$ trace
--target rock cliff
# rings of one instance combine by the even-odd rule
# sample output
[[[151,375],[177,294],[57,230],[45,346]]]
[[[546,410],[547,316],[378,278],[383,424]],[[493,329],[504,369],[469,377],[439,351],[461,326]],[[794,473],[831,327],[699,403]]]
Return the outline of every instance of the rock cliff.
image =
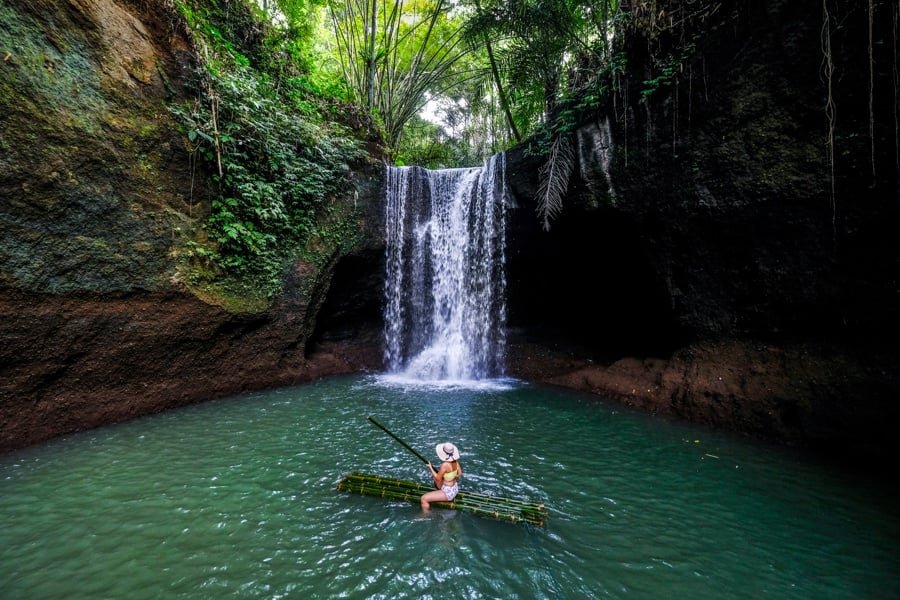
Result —
[[[710,14],[692,30],[655,35],[636,32],[625,42],[630,64],[611,103],[583,117],[571,139],[577,160],[563,212],[548,232],[540,231],[533,207],[540,162],[523,149],[509,154],[511,188],[520,208],[512,217],[510,280],[510,320],[526,343],[512,354],[511,370],[551,382],[589,390],[639,407],[760,436],[839,452],[896,453],[895,430],[900,421],[898,355],[898,198],[896,84],[892,85],[891,7],[877,5],[885,20],[875,24],[871,94],[865,7],[841,7],[841,27],[830,32],[831,52],[823,58],[823,7],[801,2],[769,2],[759,6],[738,2],[692,3]],[[540,366],[535,363],[542,350],[530,343],[566,351]],[[675,55],[680,59],[661,82],[659,64]],[[825,108],[830,96],[842,118],[830,124]],[[830,81],[821,72],[826,57],[836,66]]]
[[[623,48],[630,60],[608,104],[581,115],[571,140],[578,160],[563,211],[546,233],[533,212],[540,160],[524,146],[507,154],[512,206],[509,225],[509,370],[513,375],[589,391],[649,410],[794,444],[882,457],[895,455],[900,388],[898,202],[895,19],[888,3],[877,3],[872,61],[868,58],[866,8],[843,6],[826,32],[820,4],[783,0],[756,5],[738,1],[687,3],[706,12],[693,31],[634,30]],[[141,0],[6,0],[0,14],[0,451],[194,401],[307,380],[316,376],[379,367],[383,216],[381,170],[377,163],[356,165],[352,193],[336,199],[361,233],[355,247],[326,249],[324,262],[293,261],[280,295],[264,308],[233,307],[188,288],[180,275],[179,256],[199,221],[209,214],[210,197],[166,106],[186,96],[199,58],[191,38],[166,3]],[[823,57],[823,30],[832,44]],[[823,61],[836,69],[823,77]]]
[[[380,362],[377,342],[358,329],[360,344],[336,354],[325,335],[315,354],[310,353],[316,312],[325,299],[341,252],[321,265],[298,259],[286,274],[282,293],[266,308],[248,310],[225,309],[212,297],[191,292],[179,278],[178,257],[190,233],[209,212],[209,195],[185,148],[185,141],[168,110],[169,103],[187,96],[199,54],[169,3],[119,0],[25,0],[0,3],[0,334],[0,451],[40,442],[51,437],[200,400],[271,386],[290,384],[325,374],[358,370]],[[365,208],[368,193],[380,189],[380,168],[359,165],[354,194],[334,201]],[[379,229],[378,218],[357,210],[354,217],[363,236],[350,255],[366,256],[367,232]]]

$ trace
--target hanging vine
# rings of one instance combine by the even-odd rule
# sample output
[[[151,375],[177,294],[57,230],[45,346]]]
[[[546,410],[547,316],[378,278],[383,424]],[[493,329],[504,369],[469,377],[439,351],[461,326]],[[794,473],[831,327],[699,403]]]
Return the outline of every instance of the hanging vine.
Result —
[[[827,158],[830,171],[830,200],[832,216],[832,229],[833,239],[836,240],[836,209],[835,186],[835,154],[834,141],[836,109],[833,94],[833,81],[834,65],[832,57],[831,34],[831,19],[827,4],[827,0],[823,0],[823,23],[821,31],[821,39],[823,58],[822,67],[827,94],[825,108],[825,113],[828,127],[826,141]]]
[[[873,47],[874,31],[874,0],[868,0],[868,48],[869,70],[869,131],[871,155],[872,179],[872,185],[875,186],[876,182],[875,140],[874,115],[874,51]]]
[[[900,71],[898,68],[898,39],[898,30],[900,30],[900,5],[894,3],[892,11],[892,34],[893,54],[892,75],[894,100],[893,109],[895,129],[895,164],[896,172],[900,177],[900,108]]]

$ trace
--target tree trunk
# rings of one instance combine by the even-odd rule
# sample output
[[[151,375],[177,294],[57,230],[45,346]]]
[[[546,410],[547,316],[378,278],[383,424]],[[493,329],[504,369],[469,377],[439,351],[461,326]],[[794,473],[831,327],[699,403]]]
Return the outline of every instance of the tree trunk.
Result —
[[[486,48],[495,85],[496,85],[501,106],[504,112],[509,127],[517,143],[521,142],[521,136],[513,119],[509,105],[502,83],[494,55],[492,45],[489,38],[485,34],[484,39]],[[476,9],[480,12],[481,9],[479,0],[475,0]]]
[[[489,39],[485,36],[485,42],[491,68],[493,78],[496,85],[501,106],[505,114],[507,122],[516,142],[521,142],[521,136],[514,121],[502,83],[494,56],[491,43]]]
[[[374,111],[375,105],[376,56],[377,18],[377,0],[371,0],[371,9],[368,47],[367,86],[367,107],[370,112]]]

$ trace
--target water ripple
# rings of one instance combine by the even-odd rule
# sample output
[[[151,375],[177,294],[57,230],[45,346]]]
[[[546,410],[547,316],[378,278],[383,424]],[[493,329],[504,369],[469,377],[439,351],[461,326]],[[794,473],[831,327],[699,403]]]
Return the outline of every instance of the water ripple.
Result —
[[[204,404],[77,436],[3,457],[0,461],[0,576],[4,598],[205,598],[227,596],[259,598],[417,598],[426,597],[503,598],[706,597],[728,598],[899,597],[897,548],[900,535],[895,495],[879,484],[724,435],[636,415],[580,396],[534,386],[488,389],[396,389],[374,378],[351,377]],[[335,484],[344,473],[358,470],[425,482],[428,474],[419,460],[365,420],[371,414],[428,457],[438,441],[451,440],[461,448],[465,488],[504,497],[544,501],[552,514],[546,529],[512,525],[454,511],[434,510],[424,516],[416,505],[335,492]]]

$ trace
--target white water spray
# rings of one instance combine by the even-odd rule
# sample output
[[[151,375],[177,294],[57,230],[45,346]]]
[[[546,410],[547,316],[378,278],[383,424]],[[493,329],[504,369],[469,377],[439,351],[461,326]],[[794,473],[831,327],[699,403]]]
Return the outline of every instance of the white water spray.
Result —
[[[505,293],[505,157],[501,154],[493,157],[481,168],[430,171],[417,167],[388,167],[386,198],[385,360],[389,371],[414,379],[432,381],[465,381],[502,376],[506,316]]]

